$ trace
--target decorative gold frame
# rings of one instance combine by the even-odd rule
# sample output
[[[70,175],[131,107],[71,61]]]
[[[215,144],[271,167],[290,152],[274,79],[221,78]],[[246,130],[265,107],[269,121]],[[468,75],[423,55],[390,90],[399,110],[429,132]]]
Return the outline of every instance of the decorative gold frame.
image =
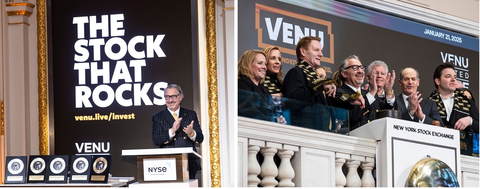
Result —
[[[215,20],[215,0],[205,0],[206,18],[206,26],[207,54],[208,84],[209,118],[210,151],[211,185],[213,187],[221,187],[220,158],[219,133],[218,110],[217,70],[216,55],[216,43]],[[39,115],[39,150],[41,155],[49,155],[49,137],[48,112],[47,61],[47,53],[46,8],[46,0],[37,0],[37,30],[38,68],[38,81]]]
[[[206,22],[207,62],[207,68],[208,72],[207,75],[208,89],[209,113],[210,121],[209,119],[210,151],[210,158],[211,180],[211,187],[221,187],[220,157],[219,134],[218,107],[217,73],[216,51],[215,10],[215,0],[205,0]]]
[[[46,27],[46,0],[36,0],[37,8],[37,38],[38,60],[38,88],[39,110],[39,149],[40,155],[49,155],[49,135],[48,128],[49,130],[48,121],[48,103],[47,99],[48,95],[47,80],[47,42],[46,38],[47,34]]]

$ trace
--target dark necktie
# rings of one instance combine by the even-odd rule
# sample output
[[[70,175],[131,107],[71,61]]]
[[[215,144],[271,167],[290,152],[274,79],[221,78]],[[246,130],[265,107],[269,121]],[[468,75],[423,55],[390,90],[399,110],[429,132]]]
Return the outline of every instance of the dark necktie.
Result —
[[[411,110],[410,109],[410,99],[408,96],[406,99],[407,107],[407,111]]]

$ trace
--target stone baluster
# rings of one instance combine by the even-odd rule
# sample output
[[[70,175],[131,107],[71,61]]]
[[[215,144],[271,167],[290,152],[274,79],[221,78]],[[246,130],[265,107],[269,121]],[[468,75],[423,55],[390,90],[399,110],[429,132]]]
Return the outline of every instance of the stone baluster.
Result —
[[[335,186],[338,187],[344,187],[346,184],[346,178],[342,170],[342,168],[344,164],[346,161],[344,158],[336,158],[335,165]]]
[[[361,187],[362,183],[360,178],[358,174],[358,168],[360,164],[360,161],[356,160],[347,160],[346,165],[348,169],[348,172],[346,178],[346,186],[349,187]]]
[[[362,180],[361,178],[362,185],[360,186],[365,187],[375,187],[375,181],[373,176],[372,171],[374,167],[374,162],[362,162],[361,167],[361,168],[363,171]]]
[[[274,156],[278,150],[276,149],[278,148],[270,147],[264,147],[266,148],[262,148],[260,152],[261,152],[264,158],[264,160],[261,166],[261,178],[262,176],[261,185],[264,187],[275,187],[278,183],[278,182],[275,178],[278,174],[278,170],[274,162]]]
[[[261,147],[257,146],[250,145],[248,149],[248,187],[258,187],[259,182],[260,184],[260,178],[259,180],[258,176],[261,172],[261,168],[257,160],[257,154],[260,150],[260,148]]]
[[[278,171],[278,177],[277,177],[280,181],[278,185],[280,187],[295,187],[295,184],[291,180],[295,177],[295,173],[291,163],[291,159],[294,154],[294,150],[280,150],[278,153],[279,158],[280,156],[281,162]]]

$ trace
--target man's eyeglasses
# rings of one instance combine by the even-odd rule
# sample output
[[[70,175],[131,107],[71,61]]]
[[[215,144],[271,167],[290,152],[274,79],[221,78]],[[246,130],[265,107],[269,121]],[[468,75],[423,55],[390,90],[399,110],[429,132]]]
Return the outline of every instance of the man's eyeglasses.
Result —
[[[165,95],[165,99],[167,100],[171,99],[176,100],[179,95],[179,94],[175,95]]]
[[[352,70],[356,71],[360,68],[362,70],[366,69],[365,68],[365,66],[363,65],[351,65],[353,66],[349,66],[344,69],[347,70],[348,68],[352,68]]]

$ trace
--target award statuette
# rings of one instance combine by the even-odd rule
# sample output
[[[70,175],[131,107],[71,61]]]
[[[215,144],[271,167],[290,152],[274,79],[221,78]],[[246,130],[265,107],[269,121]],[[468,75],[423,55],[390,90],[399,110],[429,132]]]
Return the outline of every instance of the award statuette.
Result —
[[[87,183],[89,182],[90,172],[90,165],[92,164],[91,159],[92,155],[73,155],[71,159],[72,164],[71,162],[70,178],[69,182],[72,183]]]
[[[92,158],[91,170],[90,173],[91,173],[90,180],[91,183],[107,183],[108,181],[109,172],[111,164],[111,155],[107,154],[109,155],[93,155]]]
[[[66,183],[67,181],[68,168],[69,156],[67,155],[56,155],[52,156],[49,156],[49,163],[47,167],[47,183]]]
[[[49,162],[48,156],[29,156],[28,173],[28,183],[44,183],[46,180],[46,173],[47,168],[46,168]]]
[[[5,184],[14,184],[25,183],[26,179],[26,171],[27,163],[26,165],[27,160],[27,156],[8,156],[6,157],[5,178]]]

